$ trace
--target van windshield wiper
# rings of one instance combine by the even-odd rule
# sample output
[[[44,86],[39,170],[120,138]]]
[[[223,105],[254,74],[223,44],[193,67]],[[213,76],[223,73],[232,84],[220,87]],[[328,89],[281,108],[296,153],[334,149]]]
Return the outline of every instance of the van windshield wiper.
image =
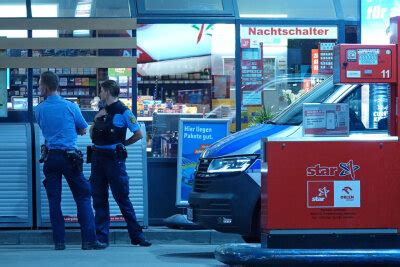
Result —
[[[274,121],[270,120],[267,120],[262,123],[267,124],[274,124],[272,125],[278,124]]]

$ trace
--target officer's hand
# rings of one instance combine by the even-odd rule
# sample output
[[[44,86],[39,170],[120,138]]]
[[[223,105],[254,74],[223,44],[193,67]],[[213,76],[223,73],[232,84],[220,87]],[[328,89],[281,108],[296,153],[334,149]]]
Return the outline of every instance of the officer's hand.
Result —
[[[77,133],[80,135],[85,135],[86,133],[86,129],[77,129]]]
[[[105,116],[107,113],[105,109],[100,110],[95,116],[94,119],[95,120],[100,117]]]

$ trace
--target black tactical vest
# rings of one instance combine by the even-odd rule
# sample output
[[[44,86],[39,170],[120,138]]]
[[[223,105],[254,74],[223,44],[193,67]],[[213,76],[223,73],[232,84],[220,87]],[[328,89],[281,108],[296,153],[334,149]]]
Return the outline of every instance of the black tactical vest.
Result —
[[[98,118],[94,121],[93,134],[93,143],[96,145],[111,145],[120,143],[124,144],[126,136],[127,128],[125,127],[116,127],[113,123],[113,119],[116,114],[122,114],[128,109],[122,102],[118,101],[106,107],[107,115]]]

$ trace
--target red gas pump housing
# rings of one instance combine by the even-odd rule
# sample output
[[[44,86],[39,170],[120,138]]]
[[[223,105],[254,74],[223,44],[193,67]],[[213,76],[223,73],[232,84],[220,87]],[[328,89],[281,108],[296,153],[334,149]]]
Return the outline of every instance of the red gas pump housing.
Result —
[[[375,83],[390,84],[388,127],[389,135],[378,135],[374,137],[366,135],[346,137],[316,137],[286,138],[272,137],[264,140],[262,148],[263,156],[261,199],[261,211],[262,247],[268,247],[272,236],[289,234],[304,235],[312,235],[316,233],[326,234],[325,240],[333,233],[338,234],[342,233],[358,235],[363,234],[390,233],[400,237],[400,216],[398,204],[400,200],[400,141],[400,114],[398,110],[400,103],[400,76],[397,64],[400,54],[397,50],[400,36],[400,16],[391,20],[391,45],[340,44],[334,47],[334,83],[358,84]]]
[[[373,45],[351,44],[339,44],[334,47],[334,72],[333,79],[334,83],[395,83],[397,80],[397,50],[395,44],[385,45]]]

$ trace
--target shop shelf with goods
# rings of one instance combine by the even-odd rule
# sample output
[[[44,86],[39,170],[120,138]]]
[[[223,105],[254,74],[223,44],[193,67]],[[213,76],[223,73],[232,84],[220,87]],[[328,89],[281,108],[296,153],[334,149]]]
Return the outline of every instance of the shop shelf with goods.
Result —
[[[138,77],[138,90],[137,107],[139,120],[145,121],[152,121],[151,128],[147,128],[148,135],[148,148],[149,156],[165,158],[177,157],[173,147],[178,136],[178,127],[180,118],[230,118],[233,104],[229,94],[229,84],[226,79],[222,82],[216,83],[213,77],[206,72],[199,72],[197,73],[191,73],[171,75],[153,76],[142,76]],[[145,126],[150,127],[149,122]]]
[[[40,95],[39,82],[40,74],[45,71],[54,71],[59,77],[59,94],[63,97],[77,103],[82,110],[92,109],[91,104],[90,103],[97,94],[97,74],[95,68],[44,68],[40,69],[35,68],[33,71],[32,91],[34,107],[44,99]],[[9,70],[8,100],[12,105],[12,109],[19,109],[19,105],[14,105],[12,104],[24,98],[27,103],[28,91],[28,86],[27,69],[23,68],[13,68]]]
[[[121,100],[132,110],[132,102],[131,98],[132,92],[132,78],[121,75],[116,76],[109,72],[114,69],[88,67],[80,68],[72,68],[64,67],[60,68],[49,68],[33,68],[32,87],[33,102],[36,106],[42,99],[40,96],[39,84],[40,74],[46,71],[54,71],[59,77],[59,95],[78,104],[82,110],[88,111],[93,110],[98,110],[99,96],[99,81],[113,78],[121,85]],[[27,109],[28,91],[28,69],[17,68],[9,71],[8,101],[11,108],[15,106],[21,109]],[[111,49],[37,49],[32,51],[32,57],[76,57],[106,56],[110,53],[116,53],[119,55],[120,51]],[[73,32],[67,32],[61,33],[59,37],[72,37]],[[28,53],[21,53],[17,56],[23,56]],[[18,105],[13,105],[13,98]],[[130,74],[132,69],[126,69]],[[22,100],[24,105],[19,105]],[[19,51],[13,51],[14,54]]]
[[[7,70],[7,78],[8,76],[7,83],[7,94],[8,98],[7,100],[9,109],[20,110],[27,110],[28,100],[28,88],[27,69],[23,68],[15,68]]]
[[[199,72],[200,73],[154,76],[146,76],[138,77],[138,115],[142,117],[151,117],[154,112],[161,113],[201,113],[208,112],[212,109],[210,99],[211,93],[212,81],[206,76]]]
[[[40,92],[39,85],[40,74],[46,71],[51,71],[56,73],[59,77],[59,94],[63,97],[77,103],[82,110],[89,110],[93,109],[92,104],[94,98],[98,95],[97,90],[97,72],[95,68],[44,68],[40,69],[33,69],[33,96],[36,97],[40,96]]]
[[[114,80],[118,83],[120,87],[120,91],[119,98],[128,108],[132,109],[132,69],[130,68],[109,68],[107,69],[99,69],[99,77],[100,81],[102,80],[109,79]]]

